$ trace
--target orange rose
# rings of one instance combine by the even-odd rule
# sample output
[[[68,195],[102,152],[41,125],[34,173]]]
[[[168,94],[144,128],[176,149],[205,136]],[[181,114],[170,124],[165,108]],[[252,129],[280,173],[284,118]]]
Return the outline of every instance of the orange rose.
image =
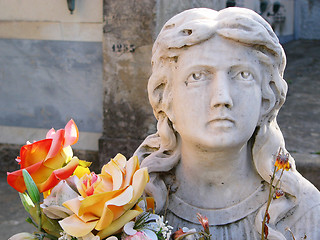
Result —
[[[97,175],[93,173],[84,175],[80,180],[77,185],[78,190],[82,197],[76,198],[66,201],[63,205],[72,211],[74,214],[64,219],[59,222],[64,231],[70,235],[76,237],[81,237],[89,233],[94,229],[98,231],[98,235],[102,239],[118,231],[129,221],[142,212],[139,208],[132,209],[142,194],[149,179],[149,176],[146,168],[140,168],[138,158],[133,156],[128,162],[123,155],[119,154],[102,168],[101,174]]]
[[[8,184],[20,192],[24,192],[26,189],[22,173],[22,169],[26,169],[32,177],[40,192],[44,192],[52,188],[62,180],[66,179],[73,174],[74,171],[77,167],[79,162],[78,158],[74,157],[70,146],[76,143],[79,135],[77,127],[73,120],[70,120],[64,128],[56,131],[53,129],[49,130],[44,140],[37,141],[31,144],[24,145],[20,151],[20,155],[17,159],[20,165],[21,169],[7,174],[7,180]]]

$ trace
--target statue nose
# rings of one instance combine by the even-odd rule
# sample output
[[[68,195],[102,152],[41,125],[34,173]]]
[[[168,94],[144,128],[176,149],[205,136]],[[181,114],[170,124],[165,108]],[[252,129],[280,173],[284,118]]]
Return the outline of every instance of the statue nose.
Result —
[[[212,84],[211,92],[212,92],[211,96],[210,105],[211,108],[216,108],[221,107],[232,108],[233,104],[232,98],[230,90],[230,82],[227,73],[217,73],[211,84]]]

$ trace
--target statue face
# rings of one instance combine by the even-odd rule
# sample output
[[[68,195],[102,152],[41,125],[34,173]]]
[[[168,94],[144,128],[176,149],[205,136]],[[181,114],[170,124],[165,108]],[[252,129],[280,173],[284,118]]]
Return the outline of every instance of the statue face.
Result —
[[[243,146],[251,137],[257,125],[260,116],[261,106],[261,86],[263,66],[259,62],[257,51],[253,48],[216,36],[202,43],[191,47],[182,52],[176,64],[173,68],[172,91],[172,96],[173,100],[167,114],[173,123],[176,130],[179,134],[183,144],[197,147],[208,150],[219,150],[227,148]]]

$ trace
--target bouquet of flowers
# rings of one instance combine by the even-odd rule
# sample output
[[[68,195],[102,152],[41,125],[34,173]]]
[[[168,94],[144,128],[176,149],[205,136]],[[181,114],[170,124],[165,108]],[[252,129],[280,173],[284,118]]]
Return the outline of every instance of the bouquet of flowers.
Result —
[[[91,163],[81,160],[74,156],[71,146],[77,142],[79,135],[78,129],[74,121],[70,120],[64,128],[56,131],[52,129],[48,131],[45,139],[24,145],[20,151],[20,156],[16,159],[22,169],[8,173],[7,180],[9,184],[18,191],[24,208],[31,215],[26,220],[36,227],[37,231],[33,233],[19,233],[11,237],[10,240],[25,239],[91,240],[106,239],[170,239],[172,227],[165,223],[163,218],[153,213],[154,203],[152,198],[143,197],[144,189],[149,179],[147,168],[140,168],[138,158],[134,157],[128,160],[120,153],[102,167],[100,175],[90,171],[89,168]]]

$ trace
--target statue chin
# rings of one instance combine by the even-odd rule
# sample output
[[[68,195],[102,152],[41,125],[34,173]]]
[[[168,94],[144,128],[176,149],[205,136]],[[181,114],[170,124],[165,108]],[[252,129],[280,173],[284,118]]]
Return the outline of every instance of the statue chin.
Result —
[[[285,65],[285,53],[270,25],[260,16],[251,10],[233,7],[217,11],[204,8],[187,10],[173,17],[165,24],[155,42],[152,56],[153,70],[148,85],[149,98],[158,122],[156,133],[147,137],[134,154],[141,160],[141,167],[147,167],[151,177],[146,189],[147,193],[155,198],[157,211],[166,215],[166,220],[176,228],[183,227],[202,229],[197,217],[197,212],[208,217],[212,239],[261,239],[262,225],[267,205],[270,218],[268,225],[268,239],[291,239],[291,234],[285,229],[289,227],[297,240],[305,236],[309,239],[320,239],[320,192],[296,171],[294,160],[286,150],[283,136],[276,121],[278,112],[285,100],[287,85],[283,77]],[[279,170],[275,175],[273,185],[280,179],[281,197],[272,199],[271,204],[267,203],[269,196],[270,182],[275,168],[274,164],[278,156],[286,159],[290,168],[281,175]]]

